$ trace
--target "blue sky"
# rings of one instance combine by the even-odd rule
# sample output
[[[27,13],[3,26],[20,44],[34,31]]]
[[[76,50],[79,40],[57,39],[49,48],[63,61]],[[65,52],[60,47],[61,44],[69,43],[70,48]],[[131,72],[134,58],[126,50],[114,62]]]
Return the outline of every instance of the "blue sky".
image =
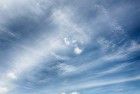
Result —
[[[1,0],[0,3],[0,94],[140,94],[140,25],[140,13],[139,0]]]

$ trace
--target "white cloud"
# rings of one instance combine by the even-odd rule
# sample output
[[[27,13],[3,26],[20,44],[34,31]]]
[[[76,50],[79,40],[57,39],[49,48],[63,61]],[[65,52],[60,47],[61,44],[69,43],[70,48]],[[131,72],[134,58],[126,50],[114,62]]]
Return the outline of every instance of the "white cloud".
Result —
[[[104,64],[106,63],[104,62],[110,61],[114,61],[122,59],[124,59],[124,55],[123,54],[119,54],[115,55],[117,54],[114,55],[114,52],[113,54],[105,55],[97,59],[93,60],[89,62],[84,62],[86,63],[80,64],[80,65],[76,67],[76,71],[74,71],[69,74],[66,75],[72,75],[79,74],[85,71],[87,71],[91,69],[95,69],[103,65]],[[117,69],[118,68],[114,69],[110,69],[110,72],[113,71],[115,72]],[[115,66],[119,68],[123,67],[123,63],[122,65],[119,66],[121,67],[117,66]],[[78,62],[76,63],[81,63],[79,62]],[[125,64],[124,65],[125,67]],[[127,67],[127,64],[126,65]]]
[[[63,92],[60,94],[81,94],[79,92],[75,91],[68,93]]]
[[[132,52],[135,51],[140,50],[140,44],[139,44],[135,41],[131,41],[130,45],[127,49],[128,52]]]
[[[64,11],[66,12],[62,11],[64,10],[59,9],[55,10],[52,16],[56,24],[57,23],[60,25],[68,25],[70,23],[69,20],[69,15],[67,15],[68,11]]]
[[[71,42],[71,44],[73,40],[74,40],[82,44],[86,44],[89,40],[89,36],[88,38],[87,35],[85,31],[87,31],[83,28],[85,27],[79,24],[81,23],[76,23],[74,20],[75,13],[68,8],[70,7],[64,7],[63,9],[59,8],[61,9],[56,9],[53,11],[52,18],[53,22],[58,26],[58,30],[62,33],[59,34],[63,37],[66,44],[70,44],[68,43]],[[70,40],[69,42],[68,38],[70,38]]]
[[[57,54],[53,52],[51,54],[57,59],[65,60],[69,60],[70,58],[71,57],[65,56],[64,56]]]
[[[70,76],[72,74],[78,74],[83,72],[84,71],[90,70],[92,67],[93,69],[103,65],[104,64],[105,64],[104,62],[112,61],[111,62],[118,60],[123,60],[127,59],[128,54],[134,51],[139,50],[140,47],[139,44],[134,41],[132,42],[130,42],[132,43],[128,46],[123,47],[123,46],[118,49],[116,53],[116,50],[115,52],[106,54],[97,59],[90,61],[92,62],[87,62],[84,64],[80,64],[82,65],[75,67],[77,68],[76,70],[78,71],[71,72]],[[114,72],[120,71],[122,69],[130,65],[128,64],[122,64],[118,66],[116,66],[110,69],[103,72],[103,74]],[[74,49],[74,53],[77,54],[78,54],[82,53],[82,49],[81,49],[78,47]],[[104,43],[107,45],[109,45],[113,43],[107,42]]]
[[[67,94],[64,92],[60,93],[63,94]]]
[[[99,71],[98,76],[101,76],[113,73],[119,72],[123,70],[130,65],[129,63],[126,63],[122,64],[112,67],[109,69],[102,72],[100,72]]]
[[[14,79],[12,80],[17,79],[17,77],[15,73],[13,72],[9,72],[7,75],[7,77],[10,79]]]
[[[64,38],[64,41],[66,45],[70,45],[70,40],[69,42],[68,38]]]
[[[103,80],[105,79],[99,80],[95,80],[83,82],[83,80],[80,84],[79,81],[77,84],[75,81],[75,84],[73,84],[63,87],[63,89],[69,90],[73,91],[71,90],[80,90],[90,88],[96,87],[100,87],[110,85],[122,83],[133,81],[140,80],[140,75],[137,76],[124,78],[113,79]]]
[[[124,33],[124,30],[122,26],[118,23],[116,19],[113,18],[111,12],[110,14],[109,10],[107,10],[104,6],[100,5],[96,5],[97,8],[102,12],[104,17],[106,17],[106,21],[108,22],[115,32]]]
[[[74,53],[78,55],[79,54],[81,54],[83,50],[78,47],[75,47],[74,49]]]
[[[103,50],[107,50],[107,49],[111,48],[112,42],[103,38],[100,38],[96,41],[99,43]]]
[[[26,49],[16,49],[14,52],[14,53],[11,58],[7,58],[10,60],[11,60],[9,64],[10,67],[6,70],[6,76],[2,77],[1,81],[5,83],[8,83],[12,86],[8,88],[12,89],[10,88],[15,85],[11,82],[16,79],[20,79],[20,75],[23,75],[26,71],[26,73],[30,71],[35,68],[39,65],[40,65],[44,58],[44,57],[48,59],[46,60],[49,60],[49,58],[51,55],[51,53],[57,51],[61,49],[65,49],[63,48],[63,44],[60,38],[57,38],[58,37],[54,34],[53,33],[51,37],[51,35],[46,38],[47,37],[43,38],[42,39],[42,35],[41,35],[35,39],[36,43],[38,45],[29,44],[25,42],[26,43],[22,43],[22,45],[24,45]],[[55,38],[53,38],[54,36]],[[46,45],[47,43],[47,47]]]
[[[73,92],[69,93],[71,94],[81,94],[79,92],[75,91]]]
[[[76,23],[73,19],[75,16],[73,10],[71,11],[67,10],[64,6],[64,9],[56,9],[53,14],[53,19],[56,25],[56,27],[59,27],[59,29],[55,29],[59,32],[61,32],[57,35],[57,34],[48,38],[47,39],[46,36],[47,34],[44,34],[45,38],[37,38],[33,41],[39,41],[34,44],[38,44],[36,45],[32,45],[32,41],[30,45],[26,44],[25,43],[25,47],[27,47],[27,49],[23,51],[16,51],[16,55],[13,55],[14,60],[12,59],[14,61],[11,61],[12,67],[10,70],[14,70],[13,72],[9,72],[7,75],[8,79],[13,79],[13,80],[18,78],[18,76],[27,71],[41,64],[42,60],[47,57],[47,59],[49,59],[49,55],[53,52],[54,52],[53,56],[57,58],[58,59],[67,59],[67,57],[64,57],[57,54],[55,54],[55,51],[58,51],[59,49],[63,49],[64,45],[63,44],[63,40],[68,47],[72,42],[73,47],[74,47],[73,52],[78,55],[82,53],[83,51],[82,46],[81,48],[74,45],[78,45],[77,43],[81,44],[79,45],[86,43],[88,39],[87,34],[84,32],[86,31],[80,23]],[[78,68],[72,65],[66,64],[64,64],[64,63],[57,66],[60,71],[65,75],[73,73],[79,73],[98,66],[99,63],[99,66],[105,62],[103,61],[112,60],[123,58],[122,56],[124,55],[120,54],[114,55],[112,54],[102,58],[98,58],[102,60],[94,60],[91,62],[84,62],[86,63],[79,66],[78,67]],[[21,11],[21,8],[24,6],[29,7],[31,3],[32,4],[31,6],[35,14],[40,14],[42,11],[40,7],[40,3],[36,2],[32,2],[28,4],[29,1],[27,0],[18,1],[18,0],[13,0],[8,2],[7,0],[3,0],[5,1],[0,1],[0,5],[4,5],[5,9],[8,6],[12,6],[11,8],[16,4],[15,1],[20,5],[18,6],[23,5],[20,7],[16,7]],[[129,78],[131,79],[119,80],[115,80],[111,82],[107,81],[109,82],[97,83],[85,83],[78,86],[78,84],[75,86],[73,87],[80,88],[84,88],[100,86],[128,81],[135,80],[137,79],[135,79]],[[112,68],[101,73],[102,74],[107,74],[116,72],[122,70],[125,66],[126,65],[121,65]],[[120,30],[122,29],[121,26],[119,26],[117,22],[113,21],[111,24],[116,30]],[[129,51],[133,51],[140,48],[140,46],[135,43],[133,43],[131,49],[130,47]],[[101,41],[102,43],[105,47],[106,48],[110,47],[111,43],[108,41]],[[6,92],[7,90],[7,88],[3,87],[5,88],[0,88],[0,92]],[[69,94],[79,94],[79,92],[72,92]],[[104,11],[107,16],[109,15],[107,11],[105,9]],[[8,32],[6,32],[13,36],[14,36],[14,33]],[[63,36],[62,39],[62,41],[57,36]],[[8,12],[10,13],[15,14],[15,12],[11,11],[13,12]],[[69,40],[67,37],[67,36],[71,38]],[[35,5],[39,6],[37,7],[33,6]],[[35,0],[33,1],[37,1],[39,0]],[[61,94],[65,94],[67,93],[63,93]],[[23,2],[28,1],[25,3]],[[18,13],[21,15],[23,14]],[[7,14],[10,16],[12,15]],[[32,1],[34,0],[30,0]]]
[[[66,64],[64,63],[62,63],[58,65],[57,68],[58,68],[61,73],[62,71],[62,75],[67,75],[71,73],[71,72],[75,72],[77,69],[75,66]]]
[[[7,87],[1,87],[0,85],[0,94],[5,94],[9,91]]]

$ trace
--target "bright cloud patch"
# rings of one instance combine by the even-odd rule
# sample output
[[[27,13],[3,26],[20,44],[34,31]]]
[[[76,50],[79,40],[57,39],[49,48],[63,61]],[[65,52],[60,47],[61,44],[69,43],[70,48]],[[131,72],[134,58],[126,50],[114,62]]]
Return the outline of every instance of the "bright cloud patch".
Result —
[[[17,79],[16,75],[14,74],[16,73],[11,72],[7,74],[7,77],[11,79]]]
[[[8,88],[6,87],[0,87],[0,94],[6,94],[8,92]]]
[[[81,54],[82,53],[82,49],[78,48],[80,47],[75,47],[77,48],[74,48],[74,53],[77,54]]]

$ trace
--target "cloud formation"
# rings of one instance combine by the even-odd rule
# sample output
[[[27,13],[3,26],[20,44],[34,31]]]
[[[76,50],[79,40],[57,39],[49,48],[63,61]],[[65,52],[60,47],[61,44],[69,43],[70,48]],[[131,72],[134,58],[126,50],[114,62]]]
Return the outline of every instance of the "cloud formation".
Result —
[[[139,59],[140,43],[139,38],[140,34],[136,32],[139,30],[138,25],[139,1],[136,0],[132,1],[121,0],[115,1],[111,0],[107,1],[97,0],[71,0],[73,1],[62,0],[56,1],[58,0],[21,0],[23,1],[15,0],[4,0],[0,2],[0,81],[0,94],[69,94],[95,94],[93,93],[102,94],[106,93],[111,94],[107,90],[112,86],[112,90],[115,89],[116,84],[117,86],[125,88],[110,92],[113,94],[133,94],[131,93],[139,94],[139,88],[140,84],[138,84],[140,80],[139,71]],[[98,88],[102,88],[103,91],[97,90]],[[133,87],[129,91],[129,86]]]

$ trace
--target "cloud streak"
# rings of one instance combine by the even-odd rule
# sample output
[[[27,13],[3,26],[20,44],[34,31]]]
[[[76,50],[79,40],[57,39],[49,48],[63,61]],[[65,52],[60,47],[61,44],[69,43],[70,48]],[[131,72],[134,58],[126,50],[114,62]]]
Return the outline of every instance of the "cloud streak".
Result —
[[[77,90],[89,88],[93,88],[105,86],[110,85],[116,84],[123,83],[127,82],[140,80],[140,76],[139,75],[134,77],[129,77],[115,80],[115,79],[111,81],[107,80],[105,81],[104,79],[103,81],[101,80],[100,82],[94,81],[92,81],[84,83],[79,84],[72,86],[74,85],[70,86],[69,86],[63,89],[70,90]]]

